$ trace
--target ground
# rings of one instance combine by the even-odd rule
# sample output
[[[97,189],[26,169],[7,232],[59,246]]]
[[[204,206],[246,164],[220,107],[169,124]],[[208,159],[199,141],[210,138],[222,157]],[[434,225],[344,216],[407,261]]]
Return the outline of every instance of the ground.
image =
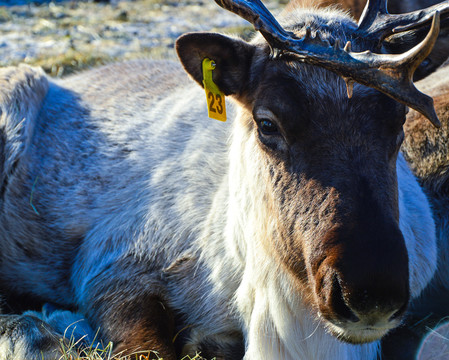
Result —
[[[0,66],[14,65],[22,62],[42,66],[50,75],[60,77],[77,70],[124,59],[143,58],[172,59],[176,57],[173,46],[177,37],[184,33],[192,31],[217,31],[249,37],[252,32],[252,26],[237,16],[222,9],[211,0],[189,0],[185,1],[165,0],[148,0],[96,2],[90,1],[60,1],[56,2],[16,0],[0,1]],[[265,1],[269,8],[275,12],[282,1]]]

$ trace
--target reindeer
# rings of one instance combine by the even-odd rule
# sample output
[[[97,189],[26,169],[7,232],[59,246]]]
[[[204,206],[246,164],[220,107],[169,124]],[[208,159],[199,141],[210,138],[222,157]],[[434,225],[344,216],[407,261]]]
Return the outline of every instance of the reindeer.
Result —
[[[185,71],[201,86],[205,77],[216,85],[213,110],[220,112],[222,92],[232,100],[227,105],[227,123],[208,119],[204,90],[189,79],[178,64],[165,61],[139,61],[109,65],[60,80],[50,79],[39,69],[22,66],[0,70],[1,137],[0,288],[5,301],[0,322],[0,359],[57,359],[58,337],[74,319],[84,318],[88,325],[82,332],[99,329],[99,338],[113,342],[115,353],[129,354],[141,350],[157,350],[163,358],[171,360],[185,354],[224,359],[376,359],[381,338],[402,323],[410,300],[418,297],[433,277],[437,266],[437,235],[430,201],[400,152],[407,106],[417,111],[435,126],[441,126],[431,98],[415,89],[411,78],[424,78],[435,69],[422,61],[433,58],[440,26],[447,27],[448,1],[424,10],[402,15],[388,15],[385,0],[370,1],[358,25],[342,11],[295,9],[284,15],[281,26],[260,1],[217,0],[218,4],[249,20],[262,34],[250,42],[214,33],[188,33],[177,40],[176,49]],[[441,231],[438,241],[445,243],[447,236]],[[39,309],[45,303],[43,312],[21,311]]]

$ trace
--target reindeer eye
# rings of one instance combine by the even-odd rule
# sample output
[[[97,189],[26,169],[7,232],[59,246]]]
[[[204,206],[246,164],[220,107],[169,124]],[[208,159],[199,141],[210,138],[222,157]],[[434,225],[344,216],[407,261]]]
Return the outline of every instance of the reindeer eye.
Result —
[[[271,121],[267,119],[262,119],[257,121],[260,131],[265,135],[274,135],[278,133],[278,129],[276,125]]]

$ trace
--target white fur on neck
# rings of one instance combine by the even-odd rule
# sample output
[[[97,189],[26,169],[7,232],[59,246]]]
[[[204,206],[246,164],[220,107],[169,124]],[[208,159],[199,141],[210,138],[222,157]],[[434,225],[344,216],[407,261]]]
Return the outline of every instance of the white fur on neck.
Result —
[[[429,201],[408,166],[401,153],[397,161],[397,170],[399,189],[399,208],[400,218],[399,225],[405,240],[408,252],[409,261],[410,287],[412,298],[417,297],[429,282],[433,276],[437,266],[437,245],[435,225]]]
[[[243,281],[237,295],[238,306],[247,316],[245,320],[247,345],[245,360],[269,360],[273,359],[292,360],[302,359],[307,360],[361,360],[375,359],[378,351],[378,342],[361,345],[351,345],[340,341],[328,333],[314,311],[302,301],[300,294],[290,285],[291,281],[285,273],[267,258],[265,263],[259,258],[256,264],[248,263]]]

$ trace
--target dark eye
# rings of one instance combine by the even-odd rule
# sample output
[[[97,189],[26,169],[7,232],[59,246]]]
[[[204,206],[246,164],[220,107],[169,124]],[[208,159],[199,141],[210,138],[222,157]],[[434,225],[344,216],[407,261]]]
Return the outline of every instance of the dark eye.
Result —
[[[257,121],[260,131],[265,135],[273,135],[278,134],[278,129],[276,125],[271,121],[267,119],[262,119]]]

